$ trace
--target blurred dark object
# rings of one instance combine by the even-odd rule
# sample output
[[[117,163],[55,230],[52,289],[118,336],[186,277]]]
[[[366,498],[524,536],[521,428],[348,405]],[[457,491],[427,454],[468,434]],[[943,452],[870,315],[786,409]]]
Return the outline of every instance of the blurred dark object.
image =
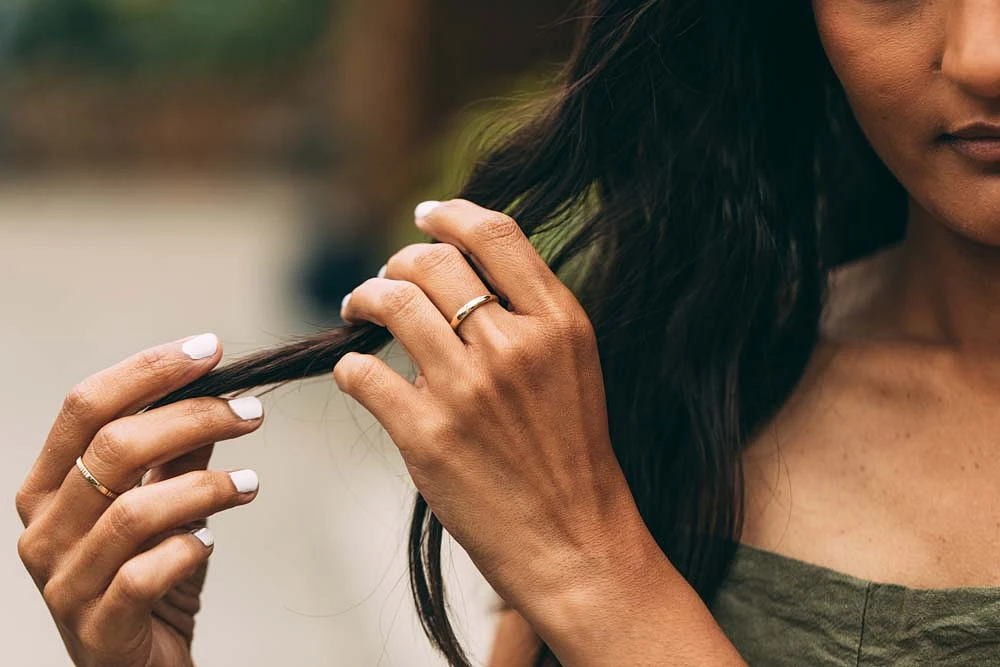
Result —
[[[365,225],[364,230],[349,233],[363,242],[352,246],[364,257],[351,264],[368,267],[369,274],[347,278],[348,273],[330,264],[343,250],[327,247],[329,234],[318,234],[304,273],[304,287],[311,300],[328,313],[339,308],[341,296],[378,268],[392,250],[393,231],[401,212],[411,207],[413,194],[423,191],[443,166],[441,156],[429,157],[453,117],[463,106],[486,96],[512,94],[514,82],[531,69],[549,69],[568,55],[575,27],[570,10],[578,4],[570,0],[509,0],[503,3],[462,0],[363,0],[351,4],[340,17],[332,104],[343,155],[349,158],[339,164],[333,181],[338,184],[322,218],[336,220],[339,227]]]
[[[569,52],[574,25],[566,19],[572,0],[509,0],[501,4],[458,0],[362,0],[354,3],[342,14],[337,36],[332,105],[351,165],[346,165],[355,193],[360,188],[368,200],[390,210],[411,193],[416,182],[428,179],[429,173],[413,174],[424,152],[434,145],[458,109],[485,96],[512,93],[511,86],[525,71],[559,61]]]
[[[276,65],[307,52],[324,33],[332,10],[328,0],[170,0],[5,0],[11,5],[3,11],[11,27],[6,36],[5,61],[8,67],[29,67],[41,64],[77,70],[92,68],[119,74],[146,74],[155,69],[173,76],[247,71]]]
[[[444,197],[448,192],[427,192],[446,162],[442,142],[456,114],[483,97],[514,93],[526,72],[550,70],[568,54],[574,27],[570,0],[299,0],[0,0],[0,167],[7,170],[163,167],[186,169],[291,169],[324,185],[310,191],[303,240],[305,257],[297,288],[324,314],[337,313],[342,295],[378,268],[395,248],[394,237],[417,196]]]
[[[174,166],[311,165],[330,161],[331,130],[321,86],[327,59],[322,51],[334,9],[328,0],[108,0],[5,0],[0,15],[0,160],[13,169],[149,163]]]

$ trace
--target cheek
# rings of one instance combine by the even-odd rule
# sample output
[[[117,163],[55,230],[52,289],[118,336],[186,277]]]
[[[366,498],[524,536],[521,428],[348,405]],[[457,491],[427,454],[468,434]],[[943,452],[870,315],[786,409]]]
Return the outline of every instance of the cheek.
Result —
[[[844,89],[851,107],[863,131],[877,153],[904,184],[921,172],[919,154],[926,150],[934,134],[933,112],[927,105],[933,58],[928,52],[927,40],[919,39],[920,28],[898,16],[887,16],[885,8],[867,0],[815,0],[814,5],[818,29],[828,58]]]
[[[962,236],[988,245],[1000,245],[1000,177],[986,177],[937,140],[946,127],[968,116],[969,101],[963,100],[957,87],[943,76],[937,63],[946,41],[947,12],[950,0],[812,0],[816,22],[826,54],[845,91],[854,115],[872,147],[920,208]]]
[[[987,176],[967,163],[937,139],[946,128],[967,116],[968,101],[962,99],[958,87],[944,77],[938,64],[946,39],[948,0],[813,0],[813,9],[824,50],[845,91],[859,125],[879,157],[908,192],[916,207],[911,213],[923,211],[962,236],[987,245],[1000,245],[1000,178]]]

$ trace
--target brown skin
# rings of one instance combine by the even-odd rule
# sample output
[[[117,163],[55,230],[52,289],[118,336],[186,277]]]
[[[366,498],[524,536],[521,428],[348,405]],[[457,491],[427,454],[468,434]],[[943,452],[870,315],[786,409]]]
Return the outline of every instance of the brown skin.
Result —
[[[909,229],[902,244],[836,273],[821,343],[799,388],[747,452],[749,508],[743,541],[863,578],[925,588],[1000,585],[1000,497],[995,484],[1000,468],[996,434],[1000,431],[1000,315],[1000,169],[968,160],[938,139],[942,132],[976,121],[1000,123],[1000,3],[990,0],[911,1],[815,0],[813,6],[826,52],[872,145],[910,194]]]
[[[1000,586],[1000,496],[995,481],[1000,475],[1000,347],[1000,176],[997,169],[969,161],[938,139],[941,134],[978,120],[1000,124],[1000,3],[991,0],[814,0],[813,6],[824,47],[869,141],[911,195],[908,237],[900,245],[835,273],[820,342],[803,380],[777,416],[754,440],[746,453],[748,505],[744,542],[863,578],[917,587]],[[528,667],[539,644],[528,622],[514,610],[502,613],[489,667]]]
[[[531,626],[517,611],[510,609],[505,609],[500,615],[487,667],[534,667],[536,655],[541,647],[541,642]]]
[[[180,340],[141,352],[80,382],[66,397],[39,456],[16,497],[17,510],[25,528],[18,541],[18,553],[43,596],[74,664],[83,667],[190,667],[190,646],[210,549],[189,533],[211,514],[253,501],[257,492],[240,493],[226,472],[206,470],[214,442],[246,435],[259,427],[261,419],[242,420],[221,398],[192,399],[135,414],[140,409],[210,371],[221,359],[221,346],[211,356],[193,360],[183,350]],[[94,477],[121,495],[112,500],[94,490],[74,465],[78,455]]]

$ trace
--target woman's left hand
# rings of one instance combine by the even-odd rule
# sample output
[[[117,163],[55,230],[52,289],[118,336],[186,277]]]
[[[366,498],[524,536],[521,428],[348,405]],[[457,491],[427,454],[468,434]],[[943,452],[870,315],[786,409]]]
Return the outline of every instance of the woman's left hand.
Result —
[[[630,538],[645,530],[610,442],[602,374],[593,327],[580,304],[543,261],[513,219],[462,200],[418,206],[417,227],[442,243],[408,245],[390,258],[381,277],[367,280],[345,299],[342,315],[347,322],[369,321],[388,328],[420,370],[412,384],[375,356],[350,352],[334,368],[335,382],[379,420],[400,450],[415,485],[446,529],[464,548],[500,595],[530,619],[542,601],[564,594],[578,582],[622,568]],[[479,307],[454,331],[449,321],[465,303],[490,292],[467,261],[466,254],[513,309],[509,311],[495,301]]]

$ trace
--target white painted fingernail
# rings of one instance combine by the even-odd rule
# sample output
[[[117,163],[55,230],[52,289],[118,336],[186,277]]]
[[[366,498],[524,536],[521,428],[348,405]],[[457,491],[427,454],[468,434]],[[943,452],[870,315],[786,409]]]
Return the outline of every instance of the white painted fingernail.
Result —
[[[261,402],[256,396],[248,396],[234,399],[228,401],[230,407],[235,414],[243,420],[252,420],[260,418],[263,413],[263,407]]]
[[[230,472],[229,474],[236,488],[239,493],[249,493],[257,490],[259,485],[259,479],[257,474],[253,470],[246,469]]]
[[[207,333],[189,339],[182,344],[182,351],[186,354],[193,360],[198,360],[213,356],[218,348],[218,339],[216,335],[211,333]]]
[[[207,548],[213,546],[215,541],[213,533],[206,527],[203,527],[191,533]]]
[[[378,279],[379,278],[384,278],[387,270],[387,265],[384,264],[379,270],[377,274]]]
[[[432,200],[422,202],[415,207],[414,214],[416,218],[423,218],[430,214],[435,209],[440,206],[441,202]]]
[[[352,293],[348,293],[343,297],[341,305],[341,311],[343,311],[347,306],[351,297]]]

